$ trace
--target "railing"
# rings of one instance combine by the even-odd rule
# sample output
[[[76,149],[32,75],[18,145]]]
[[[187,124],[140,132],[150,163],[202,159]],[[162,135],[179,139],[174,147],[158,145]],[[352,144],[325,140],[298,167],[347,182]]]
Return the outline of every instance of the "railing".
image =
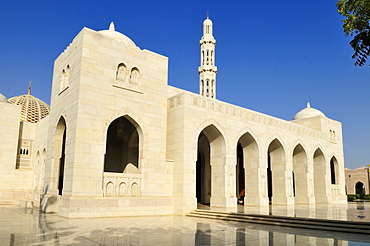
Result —
[[[104,196],[109,197],[137,197],[141,196],[141,175],[139,174],[116,173],[111,172],[104,172],[103,177],[103,188]]]

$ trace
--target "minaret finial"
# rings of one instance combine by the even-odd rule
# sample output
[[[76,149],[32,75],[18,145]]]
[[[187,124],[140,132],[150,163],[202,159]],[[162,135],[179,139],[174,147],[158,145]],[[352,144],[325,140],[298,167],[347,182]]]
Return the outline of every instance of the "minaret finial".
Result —
[[[209,13],[207,9],[206,18],[209,19]]]
[[[311,103],[307,102],[307,108],[310,108],[310,104]]]
[[[31,93],[32,81],[29,82],[28,91],[28,95],[32,94]]]
[[[114,22],[111,22],[109,28],[110,31],[115,31],[115,27]]]

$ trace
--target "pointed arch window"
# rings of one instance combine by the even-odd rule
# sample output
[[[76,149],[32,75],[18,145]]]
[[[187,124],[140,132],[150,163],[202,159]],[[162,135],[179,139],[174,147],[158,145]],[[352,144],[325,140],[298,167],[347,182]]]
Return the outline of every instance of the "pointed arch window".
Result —
[[[59,95],[60,94],[69,87],[69,83],[70,71],[71,69],[69,65],[68,65],[63,69],[62,69],[60,77],[60,91]]]
[[[117,67],[116,75],[116,79],[118,84],[124,84],[126,80],[126,77],[127,69],[124,63],[120,63]]]

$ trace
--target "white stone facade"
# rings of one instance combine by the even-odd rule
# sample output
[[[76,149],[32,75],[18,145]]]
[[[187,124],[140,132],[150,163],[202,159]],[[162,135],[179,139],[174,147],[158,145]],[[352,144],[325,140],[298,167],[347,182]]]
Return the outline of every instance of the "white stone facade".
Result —
[[[214,44],[212,55],[213,96],[199,95],[169,86],[167,81],[168,58],[136,46],[134,42],[124,35],[115,31],[112,24],[109,30],[99,31],[83,28],[73,41],[55,61],[49,116],[30,128],[32,144],[31,165],[29,169],[29,184],[23,185],[23,191],[30,191],[28,196],[46,212],[55,212],[64,217],[83,217],[184,214],[196,208],[198,202],[218,207],[232,208],[237,206],[240,192],[245,189],[244,205],[266,206],[270,203],[284,205],[346,202],[341,124],[328,118],[319,111],[309,107],[301,111],[294,121],[287,121],[224,102],[216,100],[215,78],[217,69],[214,65]],[[1,121],[2,140],[7,149],[18,141],[19,121],[15,120],[20,108],[0,102],[0,106],[11,112],[7,121]],[[1,155],[1,165],[9,169],[6,173],[15,179],[17,175],[14,171],[16,146],[10,155]],[[0,187],[3,195],[16,189],[2,182],[6,175],[1,174]],[[13,130],[3,131],[3,126],[7,125]],[[200,71],[200,84],[203,76],[209,76]],[[201,64],[199,71],[207,66]]]

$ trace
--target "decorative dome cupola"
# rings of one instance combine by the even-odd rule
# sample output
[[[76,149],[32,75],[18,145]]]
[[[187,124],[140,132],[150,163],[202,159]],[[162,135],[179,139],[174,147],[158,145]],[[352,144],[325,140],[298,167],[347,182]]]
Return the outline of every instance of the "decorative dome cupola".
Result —
[[[129,38],[125,35],[119,32],[115,31],[115,26],[113,22],[111,22],[111,23],[108,30],[106,30],[98,31],[98,33],[102,34],[102,35],[122,42],[131,45],[136,46],[136,44]]]
[[[46,103],[39,99],[31,95],[31,85],[29,85],[28,92],[28,94],[14,97],[8,99],[9,103],[16,105],[20,105],[22,107],[21,110],[20,121],[28,122],[32,123],[36,123],[42,119],[49,115],[49,107]]]
[[[307,107],[299,112],[295,115],[293,120],[299,120],[313,117],[320,116],[326,117],[324,113],[314,108],[312,108],[310,107],[310,103],[307,103]]]

